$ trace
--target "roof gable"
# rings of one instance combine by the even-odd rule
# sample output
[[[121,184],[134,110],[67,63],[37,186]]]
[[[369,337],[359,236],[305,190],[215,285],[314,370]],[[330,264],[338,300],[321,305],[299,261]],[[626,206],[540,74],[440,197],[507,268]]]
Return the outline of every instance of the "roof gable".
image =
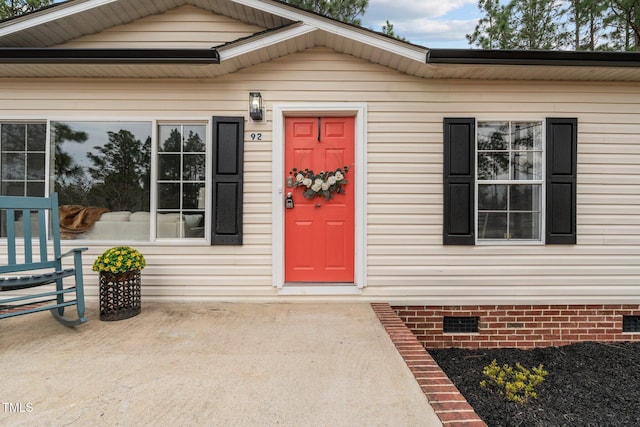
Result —
[[[190,5],[183,5],[157,15],[148,16],[127,24],[118,25],[95,34],[80,37],[55,47],[64,48],[121,48],[125,47],[142,48],[208,48],[221,45],[262,32],[265,28],[255,25],[249,24]]]
[[[118,77],[213,77],[313,47],[322,46],[401,70],[423,66],[427,50],[423,48],[362,28],[317,15],[275,0],[138,0],[134,1],[114,0],[74,0],[0,24],[0,48],[5,47],[4,61],[0,57],[0,76],[42,76],[43,71],[48,76],[103,76],[107,69],[92,69],[88,66],[78,67],[77,64],[107,63],[124,64],[161,63],[167,66],[173,57],[178,66],[161,68],[117,67]],[[144,53],[142,62],[137,58],[142,52],[137,50],[133,56],[122,50],[121,42],[131,42],[133,33],[144,34],[152,40],[138,40],[129,45],[137,49],[156,49],[153,39],[168,43],[171,37],[161,36],[167,26],[176,24],[163,19],[172,15],[187,15],[197,10],[199,16],[208,13],[227,23],[235,22],[237,40],[227,34],[220,41],[191,30],[185,33],[175,32],[173,43],[198,49],[216,49],[216,56],[204,51],[179,55],[171,45],[172,52],[160,51],[155,59],[152,51]],[[105,60],[96,61],[97,55],[87,50],[110,49]],[[141,30],[146,24],[153,28],[152,35]],[[61,50],[50,55],[44,50],[50,47]],[[43,63],[56,63],[55,67],[41,67]],[[76,55],[75,48],[83,48],[86,52]],[[213,59],[207,63],[216,65],[203,67],[208,58]],[[210,22],[206,26],[218,24]]]
[[[86,35],[95,34],[118,26],[125,25],[149,16],[161,14],[184,5],[188,5],[249,24],[265,28],[279,27],[293,21],[258,9],[233,0],[137,0],[133,1],[117,0],[72,0],[0,23],[0,47],[49,47],[62,44]],[[260,3],[260,0],[250,0],[246,3]]]

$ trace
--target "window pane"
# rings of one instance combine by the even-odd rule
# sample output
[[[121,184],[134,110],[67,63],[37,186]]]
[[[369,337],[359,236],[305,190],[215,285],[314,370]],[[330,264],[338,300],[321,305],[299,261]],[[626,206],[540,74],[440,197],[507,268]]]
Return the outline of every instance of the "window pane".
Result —
[[[507,213],[481,212],[477,215],[479,220],[478,227],[478,238],[483,239],[504,239],[507,232]]]
[[[180,180],[180,154],[162,154],[158,156],[158,180]]]
[[[45,158],[43,154],[39,153],[33,153],[35,154],[27,153],[27,180],[45,180]]]
[[[512,125],[512,150],[542,150],[542,122],[514,122]]]
[[[536,152],[520,151],[512,153],[512,179],[517,180],[542,180],[542,152]]]
[[[204,238],[204,216],[203,212],[185,212],[183,215],[185,232],[184,237],[191,238]]]
[[[27,182],[27,191],[26,196],[42,197],[46,194],[45,191],[45,183],[44,181],[42,182]]]
[[[158,183],[158,209],[180,209],[180,183]]]
[[[12,153],[10,154],[2,154],[2,180],[25,180],[25,154],[18,154]]]
[[[509,126],[509,122],[478,122],[478,150],[508,150]]]
[[[205,154],[184,154],[184,162],[183,179],[187,181],[205,181]]]
[[[540,211],[540,185],[512,185],[510,188],[510,210],[515,211]]]
[[[2,187],[2,195],[13,196],[24,196],[25,190],[25,182],[3,182]]]
[[[26,130],[24,124],[2,124],[1,141],[1,147],[2,152],[11,151],[25,151],[25,144]]]
[[[205,138],[206,126],[184,126],[185,139],[184,150],[186,152],[205,152]]]
[[[174,212],[165,212],[161,213],[158,213],[156,217],[156,236],[159,238],[176,238],[183,237],[184,231],[182,230],[183,224],[180,213]]]
[[[507,195],[508,185],[478,185],[478,209],[482,211],[487,210],[507,210]]]
[[[78,239],[123,240],[149,240],[150,180],[151,122],[52,122],[51,129],[52,151],[54,155],[54,174],[53,179],[54,189],[58,192],[61,205],[81,205],[88,211],[94,208],[105,208],[112,211],[99,217],[97,221],[86,230],[78,235]]]
[[[506,153],[480,153],[478,156],[478,180],[504,180],[509,178],[509,174],[508,170],[509,166],[509,154],[505,152]]]
[[[46,148],[46,124],[28,124],[27,127],[27,151],[40,151],[44,152]]]
[[[158,126],[158,132],[159,152],[172,152],[177,153],[181,152],[182,140],[182,135],[180,131],[180,126],[164,125]]]
[[[539,213],[510,213],[509,220],[509,230],[511,239],[540,239],[539,217]]]
[[[195,209],[200,208],[200,189],[204,188],[204,184],[183,184],[183,209]]]

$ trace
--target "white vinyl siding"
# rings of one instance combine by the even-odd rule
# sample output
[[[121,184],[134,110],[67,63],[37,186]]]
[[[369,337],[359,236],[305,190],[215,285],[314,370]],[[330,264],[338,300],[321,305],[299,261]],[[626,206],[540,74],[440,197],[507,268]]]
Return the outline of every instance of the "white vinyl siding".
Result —
[[[272,213],[271,198],[272,103],[366,102],[368,114],[367,231],[367,285],[361,296],[323,297],[328,300],[351,299],[442,305],[540,303],[597,303],[637,301],[640,270],[640,83],[607,83],[495,81],[444,81],[419,79],[324,48],[315,48],[211,80],[0,79],[0,118],[79,120],[108,119],[202,120],[215,115],[247,117],[249,91],[260,90],[267,109],[266,123],[245,122],[244,236],[243,246],[167,245],[139,245],[149,264],[143,272],[143,299],[175,301],[186,300],[277,301],[277,291],[271,284],[272,266],[271,235]],[[471,117],[481,120],[527,120],[533,117],[578,117],[577,245],[562,246],[442,246],[443,117]],[[96,297],[97,276],[89,264],[105,247],[91,247],[84,257],[88,296]],[[262,133],[262,141],[251,141],[250,133]],[[322,297],[286,297],[291,300]]]

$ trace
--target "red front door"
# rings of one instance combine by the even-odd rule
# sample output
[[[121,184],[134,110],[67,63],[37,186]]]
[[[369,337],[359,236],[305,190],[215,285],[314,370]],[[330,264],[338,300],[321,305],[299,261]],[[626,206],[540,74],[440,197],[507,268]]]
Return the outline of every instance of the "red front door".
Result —
[[[354,160],[354,118],[315,117],[317,118],[285,118],[285,193],[292,193],[294,208],[285,208],[285,282],[333,282],[350,283],[354,282],[354,205],[355,181]],[[287,186],[287,178],[295,180],[295,176],[289,173],[294,167],[301,172],[308,168],[316,173],[334,171],[347,165],[350,171],[343,175],[347,182],[340,193],[333,193],[333,197],[329,200],[319,195],[309,199],[303,196],[304,186],[293,188]]]

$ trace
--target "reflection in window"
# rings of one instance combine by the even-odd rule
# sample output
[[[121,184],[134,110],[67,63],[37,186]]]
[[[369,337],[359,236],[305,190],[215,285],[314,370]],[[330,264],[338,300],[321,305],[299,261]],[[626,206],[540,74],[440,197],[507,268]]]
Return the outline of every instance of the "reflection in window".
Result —
[[[159,125],[158,130],[158,148],[157,215],[156,219],[157,227],[157,237],[204,238],[205,188],[206,168],[205,143],[206,125]],[[178,228],[174,228],[174,221],[178,221]]]
[[[61,209],[61,225],[68,226],[63,234],[69,238],[78,238],[112,240],[149,240],[150,183],[151,169],[151,124],[147,122],[52,122],[51,135],[54,157],[54,190],[58,192]]]

